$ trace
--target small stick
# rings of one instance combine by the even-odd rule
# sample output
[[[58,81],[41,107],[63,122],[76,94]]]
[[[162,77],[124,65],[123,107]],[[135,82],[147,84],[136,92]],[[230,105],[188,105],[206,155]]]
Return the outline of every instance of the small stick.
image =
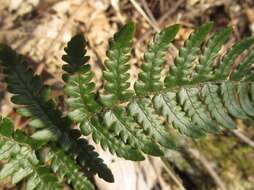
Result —
[[[159,27],[154,23],[151,21],[151,20],[146,14],[140,6],[135,0],[130,0],[130,1],[132,4],[140,14],[144,17],[147,22],[148,20],[148,23],[152,26],[154,30],[158,32],[159,31],[160,31]]]
[[[176,2],[172,8],[159,18],[157,24],[158,22],[159,27],[161,27],[164,21],[170,17],[170,15],[172,15],[177,9],[185,0],[180,0]],[[153,31],[152,30],[148,30],[140,39],[136,41],[135,45],[142,43],[147,37],[153,33]],[[171,43],[171,47],[173,47],[173,49],[177,49],[172,45]],[[156,30],[155,30],[156,32],[158,31]]]
[[[247,144],[251,147],[254,148],[254,141],[252,140],[248,137],[244,135],[244,134],[237,130],[232,130],[231,133],[232,133],[242,141]]]
[[[164,168],[168,174],[173,180],[177,186],[178,186],[180,190],[186,190],[184,186],[182,184],[180,180],[181,179],[178,179],[172,170],[171,167],[167,161],[165,157],[161,157],[161,158],[163,165]]]
[[[195,158],[200,161],[202,165],[206,168],[207,171],[214,180],[214,181],[218,187],[222,190],[227,190],[225,185],[221,178],[219,176],[213,168],[208,160],[196,149],[194,149],[190,148],[186,150]]]
[[[150,18],[153,23],[157,25],[158,25],[156,20],[153,14],[146,1],[147,0],[140,0],[140,3],[143,5],[144,9]]]

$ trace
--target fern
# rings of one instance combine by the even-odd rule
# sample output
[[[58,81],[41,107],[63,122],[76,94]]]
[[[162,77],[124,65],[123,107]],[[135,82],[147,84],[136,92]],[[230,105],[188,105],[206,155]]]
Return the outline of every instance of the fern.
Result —
[[[17,53],[7,46],[2,44],[0,47],[0,58],[6,75],[6,79],[8,86],[8,90],[15,95],[11,99],[13,103],[24,106],[18,112],[24,116],[33,118],[29,126],[39,129],[33,133],[32,138],[46,142],[49,140],[58,142],[58,143],[66,153],[71,153],[72,157],[77,159],[78,163],[93,173],[98,173],[99,177],[103,178],[108,181],[113,181],[113,176],[111,172],[104,163],[102,159],[98,158],[98,154],[94,151],[92,146],[87,144],[85,139],[80,138],[81,135],[79,131],[70,128],[71,122],[67,117],[63,117],[61,111],[56,108],[54,102],[49,98],[50,96],[48,88],[42,85],[42,82],[38,76],[34,76],[32,70],[26,69],[26,64],[23,60],[22,56],[15,54]]]
[[[2,168],[0,174],[0,180],[4,179],[10,175],[13,184],[16,184],[25,178],[27,179],[26,190],[41,189],[57,189],[61,190],[63,188],[57,180],[57,178],[52,174],[48,168],[47,168],[37,159],[34,148],[35,145],[33,141],[30,139],[23,133],[19,130],[13,132],[13,126],[12,122],[8,119],[0,118],[0,160],[8,161]]]
[[[174,135],[167,127],[172,126],[182,134],[195,138],[204,136],[208,133],[217,133],[224,128],[236,128],[234,118],[251,119],[253,115],[251,99],[249,95],[253,86],[249,70],[253,59],[253,53],[248,54],[243,62],[237,67],[235,71],[231,70],[234,60],[245,50],[253,44],[253,38],[247,38],[235,44],[225,55],[220,63],[216,66],[215,61],[222,46],[230,36],[231,28],[224,28],[212,36],[205,45],[206,38],[213,27],[213,22],[204,24],[194,31],[179,52],[164,81],[161,80],[161,72],[165,60],[164,56],[170,43],[174,38],[179,29],[179,25],[170,26],[156,35],[144,56],[144,62],[141,66],[139,77],[134,86],[135,91],[131,91],[129,87],[129,67],[127,62],[130,58],[130,45],[134,32],[134,24],[130,23],[123,27],[110,41],[110,46],[107,54],[106,67],[103,77],[105,85],[101,92],[95,90],[95,85],[91,83],[93,77],[87,59],[80,64],[85,56],[85,39],[76,41],[79,45],[72,45],[77,37],[73,38],[66,48],[67,57],[75,57],[70,51],[84,52],[75,58],[79,60],[76,65],[74,59],[68,59],[67,64],[62,68],[75,66],[75,74],[64,69],[67,73],[66,87],[67,102],[71,110],[69,114],[74,121],[78,123],[84,135],[92,134],[94,141],[118,156],[133,160],[139,160],[130,154],[129,147],[139,153],[139,159],[143,153],[161,156],[163,148],[173,148],[177,146]],[[75,80],[77,76],[86,78],[79,83]],[[249,72],[247,76],[241,72]],[[117,147],[116,142],[122,146]],[[87,106],[91,102],[92,107]],[[107,141],[111,138],[111,144]]]
[[[66,83],[65,92],[68,97],[66,101],[69,106],[71,110],[69,113],[70,118],[79,123],[80,131],[85,135],[89,135],[92,131],[94,141],[98,143],[100,142],[104,150],[105,149],[109,149],[111,153],[115,153],[119,156],[123,157],[127,159],[136,160],[143,160],[144,158],[140,152],[136,148],[137,143],[133,146],[129,145],[132,141],[127,142],[127,138],[135,131],[127,130],[121,131],[121,121],[116,127],[112,122],[106,124],[107,128],[108,129],[104,129],[105,127],[101,125],[101,121],[105,121],[105,124],[111,116],[116,116],[111,112],[105,113],[105,117],[101,116],[91,118],[91,114],[98,112],[102,106],[98,104],[95,98],[96,97],[94,93],[95,84],[91,82],[93,75],[89,69],[90,67],[87,63],[89,57],[85,56],[86,50],[85,52],[86,43],[84,38],[82,34],[78,34],[72,38],[65,49],[66,55],[63,56],[63,60],[69,64],[64,65],[63,68],[67,73],[62,76]],[[69,68],[80,68],[73,72],[71,71],[74,69],[67,69]],[[75,56],[75,52],[81,52],[79,56]],[[127,27],[126,30],[130,30],[130,28],[135,29],[132,27]],[[112,41],[113,44],[118,44],[119,42]],[[109,130],[114,130],[114,135]],[[121,32],[125,33],[125,28]],[[118,127],[117,131],[113,129]],[[87,57],[86,59],[83,57]],[[121,140],[126,139],[123,141]]]
[[[176,24],[165,29],[154,37],[154,40],[149,44],[149,48],[147,52],[145,53],[144,58],[144,62],[141,66],[141,71],[139,75],[139,79],[140,80],[135,83],[135,90],[137,94],[139,94],[156,91],[160,90],[162,87],[162,83],[160,82],[162,65],[163,64],[165,60],[163,58],[165,55],[169,46],[171,41],[172,41],[179,30],[180,29],[180,25]]]
[[[93,185],[89,181],[83,173],[81,168],[74,162],[72,158],[67,155],[60,149],[56,147],[52,146],[51,148],[44,148],[41,154],[41,158],[44,162],[45,163],[51,167],[54,172],[58,174],[62,181],[66,179],[66,181],[70,184],[72,184],[75,189],[82,190],[94,190],[94,189]]]
[[[250,50],[254,42],[254,38],[250,37],[242,40],[231,47],[222,58],[218,59],[220,50],[229,38],[232,29],[228,27],[222,29],[206,40],[213,27],[213,23],[209,22],[200,26],[192,33],[179,52],[164,79],[161,75],[167,50],[179,30],[179,25],[170,26],[155,35],[144,56],[144,61],[141,66],[137,81],[134,84],[134,89],[130,88],[129,77],[130,66],[128,62],[131,57],[131,45],[135,31],[135,24],[130,22],[121,29],[110,41],[102,79],[103,85],[102,89],[96,90],[93,80],[93,73],[88,62],[90,57],[86,55],[86,42],[82,34],[75,35],[67,45],[63,59],[66,63],[63,67],[63,73],[65,100],[68,106],[68,117],[64,117],[62,113],[50,98],[50,89],[42,85],[38,76],[34,76],[32,71],[28,70],[21,57],[8,47],[4,45],[0,45],[0,59],[3,66],[9,91],[14,94],[11,101],[24,107],[18,110],[23,115],[32,119],[29,125],[34,128],[33,138],[38,139],[48,146],[44,150],[48,153],[41,158],[56,172],[68,179],[76,189],[88,189],[92,188],[80,171],[84,166],[87,173],[96,173],[107,181],[113,181],[113,177],[110,171],[85,139],[81,135],[91,135],[95,143],[100,144],[104,150],[108,150],[112,153],[129,160],[139,161],[145,159],[144,154],[163,156],[164,149],[177,147],[176,133],[197,139],[209,133],[217,133],[224,129],[236,129],[235,119],[252,120],[254,115],[254,78],[251,66],[254,61],[254,54]],[[234,70],[232,66],[239,56],[243,57],[242,61]],[[78,125],[79,129],[71,129],[72,122]],[[76,171],[70,174],[70,170]]]
[[[130,64],[127,64],[130,58],[131,49],[130,45],[132,41],[135,31],[135,24],[131,22],[123,27],[119,32],[115,34],[113,39],[110,40],[110,45],[109,49],[107,53],[108,58],[105,63],[106,67],[106,71],[104,71],[103,76],[105,83],[104,93],[100,97],[101,102],[105,105],[109,107],[121,101],[126,101],[132,96],[132,92],[128,90],[130,83],[128,82],[129,76],[127,72],[130,68]]]
[[[193,71],[193,63],[197,57],[200,49],[200,46],[205,39],[208,33],[211,31],[213,24],[214,23],[210,22],[200,26],[190,37],[185,43],[185,44],[179,51],[179,55],[175,58],[174,65],[170,68],[170,72],[168,74],[165,79],[165,84],[167,88],[173,87],[177,85],[182,85],[189,82],[191,79],[191,74]]]

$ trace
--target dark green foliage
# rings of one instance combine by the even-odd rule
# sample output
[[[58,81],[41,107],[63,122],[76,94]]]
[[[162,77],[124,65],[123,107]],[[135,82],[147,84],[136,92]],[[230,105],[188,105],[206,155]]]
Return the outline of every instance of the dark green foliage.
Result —
[[[127,144],[121,140],[121,136],[115,136],[114,130],[113,132],[101,124],[103,121],[97,117],[96,117],[92,119],[93,132],[92,135],[93,139],[96,143],[100,143],[102,147],[105,151],[107,149],[113,154],[115,154],[126,159],[136,161],[140,161],[145,159],[138,149],[135,148],[128,144]]]
[[[115,136],[109,131],[104,129],[105,127],[101,125],[100,121],[103,117],[90,119],[93,112],[99,111],[101,106],[97,103],[95,99],[95,94],[91,91],[94,91],[94,85],[91,81],[93,77],[93,73],[89,70],[90,66],[87,64],[87,59],[80,64],[72,67],[80,68],[74,73],[70,72],[64,68],[67,68],[71,65],[75,65],[75,62],[69,63],[63,66],[63,68],[65,71],[72,75],[65,74],[63,77],[66,83],[65,89],[65,93],[68,97],[66,101],[72,111],[68,114],[74,121],[79,123],[80,131],[85,135],[89,135],[92,131],[94,141],[101,144],[104,149],[109,149],[111,153],[115,153],[119,156],[123,157],[127,159],[136,160],[143,160],[144,158],[140,152],[136,148],[129,145],[125,142],[123,143],[119,137],[118,139],[119,134]],[[79,52],[87,52],[82,50],[86,48],[85,39],[79,34],[74,36],[70,42],[65,50],[67,54],[63,57],[72,57],[72,54],[68,53],[75,49]],[[86,54],[80,54],[80,57],[76,57],[77,60],[81,60]],[[83,46],[75,45],[75,43],[83,44]],[[122,37],[117,34],[115,38]],[[120,43],[117,41],[113,42],[113,44]],[[78,37],[81,41],[75,41]],[[129,30],[128,26],[125,30]],[[125,32],[124,28],[121,32]],[[119,133],[116,130],[115,133]],[[114,127],[111,127],[112,130]],[[121,129],[124,130],[125,128]]]
[[[68,183],[72,184],[75,189],[82,190],[94,190],[94,188],[92,184],[88,180],[84,174],[83,175],[82,170],[72,159],[72,158],[65,154],[62,150],[55,147],[51,147],[53,148],[48,148],[44,149],[41,155],[43,161],[49,165],[56,174],[57,172],[59,176],[62,180],[66,179]]]
[[[233,72],[230,77],[233,80],[243,80],[247,77],[244,76],[250,76],[251,74],[250,65],[253,64],[254,60],[254,54],[253,52],[251,53],[246,57],[245,58],[242,62],[242,63],[238,65],[238,66]]]
[[[142,160],[142,153],[161,156],[163,148],[175,148],[175,137],[167,127],[172,126],[182,134],[195,138],[204,136],[208,133],[217,133],[223,128],[236,128],[234,118],[249,119],[253,118],[252,101],[248,94],[253,90],[250,68],[251,64],[254,60],[252,54],[247,55],[243,62],[232,73],[231,69],[235,59],[245,50],[249,48],[253,42],[252,38],[244,39],[232,47],[225,55],[219,65],[214,64],[218,53],[230,35],[231,28],[223,28],[208,40],[207,45],[203,45],[208,34],[212,30],[213,22],[204,24],[194,31],[179,52],[163,83],[161,79],[161,71],[165,60],[164,56],[170,44],[179,29],[179,25],[170,26],[156,35],[144,56],[144,62],[141,66],[139,77],[134,86],[135,93],[130,91],[129,76],[128,72],[130,67],[127,62],[130,58],[130,46],[134,33],[134,26],[132,22],[125,26],[111,39],[103,77],[105,85],[99,96],[95,96],[95,85],[91,85],[92,76],[91,71],[82,72],[82,67],[74,75],[69,71],[69,80],[66,84],[67,103],[72,111],[69,114],[73,120],[79,123],[80,128],[84,135],[92,134],[94,141],[101,144],[102,148],[107,149],[121,157],[132,160]],[[85,78],[82,82],[78,86],[75,77],[78,73]],[[97,111],[87,108],[87,104],[96,105]],[[76,49],[69,42],[68,49]],[[93,100],[84,100],[83,95]],[[135,152],[130,151],[130,146]],[[78,38],[74,36],[73,41]],[[243,74],[244,70],[248,75]],[[76,58],[81,60],[84,54],[80,58]],[[230,72],[232,74],[230,81]],[[84,90],[86,87],[89,91]]]
[[[34,76],[32,70],[27,70],[27,66],[22,57],[6,45],[1,44],[0,49],[0,59],[4,69],[8,86],[7,87],[10,92],[14,94],[12,98],[13,103],[24,106],[18,112],[24,116],[33,118],[30,125],[38,130],[33,133],[32,138],[45,142],[49,141],[57,141],[58,145],[62,147],[66,153],[70,153],[81,165],[93,173],[98,173],[98,175],[108,181],[113,182],[113,176],[111,172],[104,163],[102,159],[98,158],[98,154],[93,150],[92,146],[88,145],[85,139],[80,138],[81,135],[79,131],[70,129],[71,123],[69,118],[62,116],[62,112],[57,109],[53,101],[49,97],[48,88],[45,87],[38,76]]]
[[[151,141],[149,136],[146,136],[143,132],[142,128],[139,128],[137,124],[132,120],[132,118],[127,115],[125,109],[123,108],[116,108],[114,109],[109,111],[105,113],[104,118],[104,122],[108,129],[110,131],[116,135],[116,136],[120,136],[121,140],[126,144],[130,144],[133,147],[142,150],[144,153],[149,154],[156,156],[161,156],[164,154],[163,153],[157,145]]]
[[[145,158],[143,154],[162,156],[164,148],[173,148],[177,147],[175,138],[184,135],[194,138],[202,137],[209,133],[217,133],[226,128],[231,129],[236,128],[235,119],[251,120],[254,116],[254,78],[251,66],[254,61],[254,52],[248,52],[243,55],[243,61],[233,69],[234,61],[254,44],[254,38],[246,38],[232,46],[221,59],[217,59],[222,46],[228,40],[232,28],[224,28],[210,38],[206,44],[206,39],[213,26],[211,22],[202,25],[192,33],[190,37],[181,48],[164,80],[161,74],[165,60],[165,53],[179,30],[179,25],[174,25],[169,27],[157,34],[149,46],[137,80],[134,84],[134,90],[131,89],[129,81],[131,46],[135,31],[135,24],[130,22],[121,29],[110,41],[102,81],[104,85],[101,90],[96,90],[95,85],[92,81],[94,76],[88,63],[89,58],[86,54],[86,42],[82,34],[75,35],[67,45],[63,59],[67,63],[63,67],[64,72],[63,77],[65,84],[64,90],[68,107],[68,117],[64,117],[61,111],[57,109],[54,103],[50,98],[50,89],[42,85],[39,76],[33,76],[33,72],[27,69],[21,57],[8,47],[4,45],[0,45],[0,59],[3,66],[9,91],[14,94],[12,102],[24,106],[18,111],[24,116],[32,118],[29,125],[35,129],[32,137],[40,140],[45,144],[49,141],[48,155],[44,158],[55,171],[68,180],[77,189],[92,189],[86,178],[81,178],[79,166],[86,168],[87,173],[96,173],[107,181],[113,181],[113,177],[110,171],[98,156],[94,149],[81,135],[91,135],[94,141],[102,146],[103,150],[108,150],[112,153],[129,160],[141,161]],[[72,121],[79,126],[80,130],[71,129]],[[74,170],[73,174],[68,172]],[[179,136],[174,135],[179,132]]]
[[[224,80],[229,76],[230,72],[232,69],[232,65],[237,57],[244,51],[254,44],[254,38],[252,37],[248,37],[250,38],[246,38],[237,43],[232,47],[231,48],[223,58],[223,59],[220,64],[218,69],[216,70],[214,80]],[[249,64],[251,61],[253,60],[249,60]],[[245,66],[248,67],[248,64]]]
[[[72,38],[72,40],[67,44],[68,46],[63,50],[68,54],[64,55],[63,55],[62,59],[69,64],[64,66],[63,69],[64,70],[67,72],[72,73],[78,72],[83,65],[89,60],[89,57],[85,56],[86,52],[86,50],[84,47],[86,46],[86,42],[82,34],[79,34]]]

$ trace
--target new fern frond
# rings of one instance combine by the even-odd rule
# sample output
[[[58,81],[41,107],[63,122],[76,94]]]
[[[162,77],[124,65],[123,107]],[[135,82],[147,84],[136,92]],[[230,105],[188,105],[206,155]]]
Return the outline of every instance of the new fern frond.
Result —
[[[41,140],[47,145],[47,155],[42,159],[63,177],[68,178],[75,189],[91,189],[85,177],[75,177],[83,175],[80,171],[84,166],[87,173],[96,173],[107,181],[113,181],[113,177],[110,171],[85,139],[81,135],[91,135],[95,143],[100,144],[103,149],[126,159],[138,161],[145,159],[144,154],[163,156],[164,149],[177,147],[177,138],[176,133],[194,138],[202,137],[209,133],[217,133],[224,129],[236,129],[235,119],[252,120],[254,116],[254,79],[251,67],[254,61],[254,55],[251,51],[254,42],[254,38],[250,37],[242,40],[234,45],[219,59],[220,51],[230,36],[232,29],[228,27],[222,29],[206,40],[213,27],[213,23],[209,22],[198,27],[180,49],[164,80],[160,75],[166,61],[165,55],[167,50],[180,28],[179,24],[170,26],[158,33],[150,44],[144,56],[144,61],[141,66],[137,81],[134,82],[134,90],[130,86],[130,69],[131,45],[135,32],[135,24],[130,22],[121,29],[110,41],[102,79],[103,85],[101,89],[96,90],[93,80],[94,75],[88,62],[89,58],[86,54],[86,42],[82,34],[75,35],[67,45],[63,59],[66,63],[63,67],[63,73],[65,100],[68,106],[68,117],[64,117],[62,113],[49,98],[50,89],[44,86],[38,76],[34,76],[32,71],[27,69],[21,57],[8,47],[4,45],[0,45],[0,59],[3,66],[9,91],[14,94],[11,101],[24,107],[19,109],[24,116],[32,118],[29,125],[35,129],[32,137]],[[242,60],[236,67],[232,66],[240,55]],[[78,125],[79,129],[71,129],[72,122]],[[68,171],[74,170],[73,175]],[[78,181],[75,184],[74,177]]]

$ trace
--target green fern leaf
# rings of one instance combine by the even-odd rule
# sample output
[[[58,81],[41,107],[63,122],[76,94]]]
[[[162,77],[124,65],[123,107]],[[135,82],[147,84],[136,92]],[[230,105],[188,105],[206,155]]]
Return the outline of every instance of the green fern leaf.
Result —
[[[207,132],[214,133],[216,133],[218,130],[216,122],[213,121],[210,114],[209,113],[206,109],[206,107],[202,102],[199,97],[199,89],[195,88],[183,88],[178,92],[179,101],[184,110],[187,114],[188,117],[190,117],[192,122],[198,126],[199,126],[200,130]]]
[[[208,80],[212,78],[213,74],[213,68],[214,60],[218,55],[218,53],[223,45],[229,37],[231,32],[232,32],[232,29],[228,27],[229,28],[224,28],[219,31],[219,32],[215,34],[208,40],[207,45],[204,49],[203,53],[200,57],[199,64],[197,64],[196,68],[196,72],[193,73],[192,78],[193,76],[192,83],[203,80]]]
[[[140,148],[144,153],[149,154],[156,156],[161,156],[164,154],[163,153],[157,145],[151,141],[150,137],[144,135],[142,128],[138,128],[140,127],[133,121],[131,117],[128,116],[124,108],[116,108],[105,113],[104,117],[104,121],[109,131],[113,132],[115,135],[120,136],[124,143],[129,143],[132,147],[136,148]]]
[[[254,62],[254,53],[250,53],[249,55],[245,57],[245,58],[237,67],[233,72],[230,77],[231,80],[243,80],[247,78],[249,74],[250,76],[251,74],[250,69],[251,71],[251,66]]]
[[[239,103],[236,98],[236,93],[234,88],[234,84],[231,82],[227,81],[221,85],[221,93],[223,97],[223,101],[226,108],[227,107],[228,112],[234,117],[243,119],[247,119],[248,117],[244,111],[241,107]]]
[[[226,110],[218,93],[219,89],[220,88],[216,85],[214,85],[208,84],[203,87],[201,91],[202,91],[201,95],[203,96],[204,100],[207,105],[208,109],[213,117],[224,127],[229,128],[236,128],[236,126],[234,122],[230,116],[226,113]]]
[[[123,142],[120,137],[116,136],[109,131],[106,127],[102,126],[100,119],[95,117],[91,122],[94,128],[93,127],[93,131],[92,135],[93,139],[96,143],[100,143],[102,147],[104,150],[109,149],[110,152],[126,159],[136,161],[140,161],[144,160],[144,158],[142,154],[139,150]]]
[[[153,100],[154,104],[156,110],[164,116],[170,124],[171,124],[183,134],[196,138],[204,135],[204,134],[199,128],[197,124],[192,124],[190,118],[186,116],[185,112],[182,110],[181,106],[179,106],[176,100],[176,94],[174,93],[163,93],[165,94],[156,95]]]
[[[45,95],[44,91],[49,91],[42,83],[38,76],[34,76],[32,70],[26,70],[27,66],[22,57],[18,55],[12,49],[5,45],[1,44],[0,47],[0,59],[3,66],[9,91],[14,94],[12,98],[13,103],[25,106],[20,112],[23,115],[40,121],[40,124],[43,124],[43,128],[36,131],[32,136],[34,138],[43,141],[49,141],[47,140],[57,141],[58,143],[67,153],[70,152],[74,158],[77,158],[79,163],[84,167],[90,168],[92,172],[97,173],[101,177],[108,181],[113,182],[113,176],[111,172],[99,157],[96,152],[91,150],[91,147],[87,145],[86,141],[78,137],[81,136],[80,132],[78,136],[71,136],[74,132],[70,129],[71,123],[68,117],[63,117],[61,111],[57,109],[53,101],[53,100],[44,101],[48,99]],[[82,147],[83,144],[86,147]]]
[[[129,30],[131,24],[127,24],[120,32],[116,34],[110,47],[107,69],[104,73],[105,88],[99,93],[99,97],[104,97],[102,109],[92,113],[85,110],[78,112],[74,103],[71,114],[74,120],[79,123],[81,130],[86,135],[92,133],[93,138],[96,143],[100,143],[104,150],[108,149],[112,153],[116,153],[118,156],[133,160],[143,159],[139,151],[149,154],[156,155],[160,155],[159,150],[162,146],[168,148],[173,148],[175,141],[167,129],[167,124],[171,125],[181,133],[194,138],[201,137],[209,133],[216,133],[223,128],[235,128],[234,118],[250,119],[251,106],[246,107],[246,102],[250,101],[239,92],[239,83],[234,84],[229,81],[214,80],[217,74],[221,68],[215,68],[214,63],[219,51],[228,38],[231,32],[231,28],[224,28],[210,38],[202,54],[200,47],[214,24],[210,22],[199,27],[190,37],[180,51],[164,82],[160,82],[160,74],[163,64],[163,58],[170,43],[173,39],[179,29],[178,25],[171,26],[156,35],[153,42],[149,45],[148,51],[145,55],[138,81],[134,84],[135,92],[131,99],[123,94],[117,98],[121,92],[128,90],[127,80],[129,79],[127,62],[129,58],[122,64],[116,61],[122,54],[116,54],[114,47],[122,48],[125,44],[128,47],[133,36]],[[252,40],[245,40],[245,42],[240,42],[232,48],[237,50],[229,50],[223,60],[230,58],[230,61],[225,65],[232,65],[236,57],[252,45]],[[252,57],[248,56],[245,60],[237,69],[241,68],[246,70],[251,65]],[[235,82],[242,81],[251,81],[251,71],[248,76],[236,78]],[[126,154],[127,147],[136,150],[133,157]],[[123,38],[121,38],[129,33],[126,43],[121,46]],[[76,103],[82,108],[86,107],[83,102]],[[115,87],[123,85],[125,88],[121,90]],[[119,67],[124,65],[123,70],[119,70]],[[245,94],[251,90],[248,87]],[[90,83],[88,79],[84,85]],[[93,100],[98,101],[94,96]],[[120,79],[119,75],[125,79]],[[116,150],[116,146],[121,147]],[[146,148],[150,145],[151,149]],[[111,45],[117,42],[117,45]],[[78,97],[82,97],[81,93]],[[109,138],[112,139],[110,143]]]
[[[246,83],[240,82],[242,83],[239,83],[238,87],[237,91],[238,90],[240,102],[242,108],[245,112],[247,114],[250,116],[254,117],[254,107],[253,103],[250,98],[249,95],[249,85]]]
[[[250,38],[246,38],[235,44],[227,53],[224,57],[218,68],[215,73],[214,79],[212,80],[222,80],[226,79],[229,75],[232,69],[232,65],[237,57],[245,50],[249,48],[250,46],[254,44],[254,38],[252,37],[248,37]]]
[[[144,158],[140,152],[136,149],[130,146],[123,143],[116,137],[111,135],[108,131],[104,130],[97,118],[92,120],[92,122],[90,118],[91,112],[95,112],[100,110],[100,106],[96,102],[94,94],[90,91],[94,91],[94,85],[91,81],[93,77],[93,73],[90,71],[90,67],[86,64],[87,59],[82,62],[83,58],[88,56],[85,56],[86,50],[82,50],[86,48],[84,36],[80,34],[76,34],[70,41],[65,49],[67,54],[62,59],[67,60],[81,60],[77,62],[83,63],[74,67],[76,68],[80,68],[75,70],[75,73],[69,72],[65,69],[70,63],[67,61],[68,65],[64,65],[63,68],[69,74],[65,74],[63,77],[66,83],[65,88],[65,93],[68,97],[66,101],[72,111],[67,114],[76,122],[79,123],[79,127],[83,135],[88,135],[93,131],[93,137],[94,141],[100,143],[104,149],[109,149],[111,153],[115,153],[119,156],[127,159],[134,160],[143,160]],[[79,52],[84,52],[81,54],[75,55],[75,58],[67,59],[67,57],[72,57],[73,55],[69,53],[76,50]],[[75,45],[76,43],[80,43],[80,45]],[[76,65],[73,61],[72,65]],[[76,41],[78,38],[80,42]]]
[[[11,177],[13,185],[19,182],[22,180],[27,179],[26,189],[32,190],[39,189],[51,190],[52,189],[60,190],[63,189],[62,185],[58,182],[56,177],[51,173],[49,169],[42,165],[36,156],[35,152],[34,147],[36,143],[35,143],[24,134],[20,131],[13,132],[13,128],[14,128],[12,123],[9,119],[5,118],[4,119],[0,118],[0,160],[8,161],[2,168],[0,172],[0,181],[7,177]]]
[[[62,59],[66,62],[69,63],[63,66],[63,70],[64,70],[69,73],[74,73],[79,72],[81,67],[83,67],[85,63],[89,60],[89,56],[85,56],[86,52],[86,50],[84,47],[86,46],[86,42],[82,34],[81,33],[76,35],[68,42],[66,49],[65,47],[64,51],[66,52],[66,55],[63,55]]]
[[[210,22],[201,26],[193,33],[180,50],[164,81],[161,81],[160,73],[163,68],[164,56],[169,45],[179,29],[178,25],[171,26],[157,34],[144,57],[144,62],[141,67],[139,78],[134,84],[135,91],[130,91],[129,76],[128,72],[130,67],[129,62],[131,51],[130,45],[134,35],[135,25],[130,23],[123,27],[110,42],[110,46],[107,54],[106,69],[103,74],[103,88],[96,91],[95,85],[92,81],[93,74],[90,68],[86,54],[86,43],[84,37],[80,34],[73,37],[65,49],[66,54],[62,59],[68,63],[63,67],[64,73],[66,101],[69,107],[69,117],[79,125],[80,131],[71,129],[71,123],[68,118],[63,117],[61,112],[57,109],[54,103],[49,97],[49,90],[43,86],[39,78],[33,76],[33,72],[27,70],[23,64],[15,64],[21,62],[21,58],[11,51],[1,51],[6,47],[0,46],[0,59],[7,75],[8,90],[15,94],[12,101],[25,107],[18,110],[22,115],[32,118],[30,124],[36,131],[32,137],[56,141],[59,147],[76,159],[81,166],[85,166],[89,172],[96,173],[108,181],[112,181],[113,177],[91,146],[81,137],[81,132],[85,135],[91,135],[95,143],[99,143],[104,150],[108,150],[113,154],[131,160],[144,160],[143,153],[158,156],[163,156],[163,148],[174,148],[175,141],[174,136],[175,132],[195,138],[204,136],[208,133],[216,133],[225,128],[232,129],[236,128],[235,118],[250,120],[254,118],[254,76],[251,67],[253,60],[253,53],[249,53],[239,65],[233,70],[233,65],[237,57],[250,48],[254,42],[254,38],[247,38],[235,44],[225,55],[219,65],[214,64],[222,46],[230,36],[231,28],[224,28],[210,38],[207,43],[203,43],[214,25]],[[63,176],[69,176],[65,171],[61,171]],[[166,128],[170,125],[177,130]],[[204,45],[204,51],[199,47]]]
[[[161,89],[162,87],[162,83],[160,82],[162,65],[165,61],[164,58],[170,43],[172,41],[179,30],[180,29],[180,25],[176,24],[165,29],[159,33],[155,35],[154,39],[149,45],[148,51],[145,53],[144,58],[144,62],[141,66],[141,71],[139,74],[139,79],[135,84],[135,89],[136,93],[140,94],[150,92],[157,91]]]
[[[76,164],[71,157],[67,156],[64,152],[56,147],[51,147],[53,148],[46,148],[44,149],[42,154],[41,155],[43,161],[51,167],[53,171],[59,175],[62,179],[66,179],[68,183],[72,184],[75,189],[80,190],[94,190],[94,188],[90,181],[87,178],[82,172],[82,169],[76,165]]]
[[[190,76],[193,71],[193,62],[197,57],[201,43],[203,42],[207,35],[213,27],[213,23],[209,22],[200,26],[190,37],[185,43],[184,47],[182,47],[179,51],[179,55],[175,58],[174,65],[170,68],[170,72],[168,74],[165,79],[165,84],[168,89],[177,85],[182,85],[190,80]]]
[[[62,135],[59,140],[61,143],[61,147],[66,153],[70,153],[77,161],[80,165],[90,173],[93,174],[98,174],[99,177],[109,182],[113,182],[114,178],[112,173],[109,168],[105,165],[102,159],[101,159],[93,146],[89,144],[87,140],[83,138],[80,138],[81,134],[79,130],[73,129]]]
[[[169,131],[167,130],[165,126],[162,125],[162,122],[158,115],[156,115],[155,111],[151,105],[150,106],[151,101],[148,99],[144,99],[140,100],[131,102],[128,106],[128,109],[130,113],[144,129],[144,131],[147,135],[152,137],[154,141],[167,148],[176,148],[175,139],[173,135],[170,135]]]
[[[135,25],[132,21],[122,28],[119,32],[115,34],[114,38],[110,40],[110,45],[107,55],[108,58],[105,63],[107,69],[103,74],[103,78],[105,82],[105,86],[104,93],[100,97],[101,102],[106,106],[110,107],[115,104],[119,101],[125,101],[129,100],[133,93],[128,89],[130,86],[129,80],[129,76],[128,72],[130,68],[130,64],[127,64],[130,58],[131,49],[130,46],[134,35],[135,29]]]
[[[86,52],[86,42],[82,34],[76,34],[70,41],[65,49],[66,54],[61,58],[68,63],[63,66],[63,70],[64,70],[70,74],[74,75],[70,76],[66,74],[63,77],[66,83],[65,94],[71,98],[67,98],[67,103],[75,110],[74,113],[69,114],[75,116],[77,121],[78,119],[77,115],[81,115],[85,112],[96,112],[100,110],[100,106],[95,100],[95,95],[92,91],[94,92],[95,84],[91,81],[94,75],[90,70],[90,66],[86,64],[90,57],[85,56]]]

